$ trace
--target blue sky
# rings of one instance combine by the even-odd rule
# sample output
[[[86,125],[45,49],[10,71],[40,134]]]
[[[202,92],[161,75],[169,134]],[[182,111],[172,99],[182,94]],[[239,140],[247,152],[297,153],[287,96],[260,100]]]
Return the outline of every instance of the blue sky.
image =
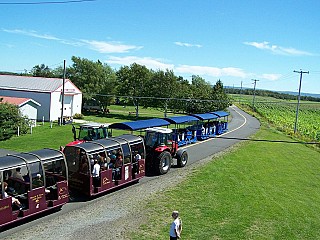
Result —
[[[175,74],[190,80],[192,75],[198,75],[214,84],[219,78],[227,86],[244,87],[253,88],[252,79],[258,79],[257,88],[262,89],[292,91],[298,91],[300,75],[292,71],[309,71],[309,74],[303,74],[302,92],[320,93],[320,1],[316,0],[299,1],[295,0],[197,0],[102,0],[55,4],[19,4],[45,2],[40,0],[0,0],[0,53],[0,71],[22,72],[29,71],[36,65],[43,63],[53,68],[63,64],[63,60],[67,60],[67,65],[72,64],[71,57],[75,56],[95,61],[99,60],[118,70],[122,65],[129,65],[135,62],[146,66],[150,69],[172,69]],[[51,0],[51,2],[60,2],[64,0]]]

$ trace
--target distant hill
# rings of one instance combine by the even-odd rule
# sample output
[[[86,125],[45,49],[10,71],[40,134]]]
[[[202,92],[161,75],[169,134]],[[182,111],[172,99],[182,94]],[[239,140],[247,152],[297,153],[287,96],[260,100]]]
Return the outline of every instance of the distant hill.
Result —
[[[301,93],[301,96],[308,96],[316,98],[320,98],[320,94],[305,93]],[[298,92],[284,91],[278,91],[276,92],[287,94],[293,95],[297,96],[298,94]]]
[[[260,91],[267,91],[279,93],[293,95],[293,96],[297,96],[298,94],[298,92],[286,91],[275,91],[263,89],[258,89],[258,88],[255,90]],[[320,98],[320,94],[306,93],[301,93],[301,96],[306,96],[316,98]],[[239,88],[241,87],[236,87],[226,86],[223,88],[230,89],[238,89],[238,90],[242,88]],[[243,90],[247,89],[248,90],[254,90],[251,88],[243,88],[242,89]]]

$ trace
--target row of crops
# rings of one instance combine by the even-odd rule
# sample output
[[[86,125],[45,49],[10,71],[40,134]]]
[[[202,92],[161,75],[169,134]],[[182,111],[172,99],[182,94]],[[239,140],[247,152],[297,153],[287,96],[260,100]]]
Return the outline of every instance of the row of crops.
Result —
[[[275,125],[279,129],[289,134],[294,134],[294,128],[296,115],[297,101],[284,101],[274,100],[258,97],[254,103],[255,111],[259,114],[264,118]],[[305,139],[316,141],[320,141],[320,103],[312,102],[301,102],[300,104],[298,117],[297,128],[297,132]],[[242,98],[240,103],[252,107],[252,96],[247,96],[247,98]]]

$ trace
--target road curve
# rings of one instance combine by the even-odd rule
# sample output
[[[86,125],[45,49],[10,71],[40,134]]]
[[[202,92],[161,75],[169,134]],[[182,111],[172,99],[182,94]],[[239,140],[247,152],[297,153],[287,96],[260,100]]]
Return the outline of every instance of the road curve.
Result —
[[[189,157],[189,162],[186,168],[179,169],[175,168],[171,169],[169,173],[165,175],[153,177],[145,177],[139,183],[99,197],[94,199],[83,201],[67,203],[60,211],[45,215],[40,218],[33,219],[29,222],[23,222],[19,224],[14,224],[5,229],[0,235],[0,239],[65,239],[124,239],[126,229],[132,230],[139,225],[139,221],[142,217],[140,213],[134,209],[142,205],[150,196],[156,192],[161,191],[180,182],[177,180],[187,174],[188,167],[194,165],[193,163],[222,151],[240,141],[235,138],[247,138],[258,130],[260,126],[259,121],[236,107],[232,105],[229,109],[232,118],[230,123],[228,132],[218,137],[187,146]]]
[[[228,131],[225,133],[215,138],[211,138],[205,141],[198,142],[194,144],[187,146],[189,157],[189,163],[195,162],[207,157],[215,154],[224,150],[238,142],[239,142],[238,138],[239,139],[247,138],[257,131],[260,127],[260,123],[257,119],[253,117],[236,107],[234,105],[228,109],[230,112],[232,119],[228,126]]]

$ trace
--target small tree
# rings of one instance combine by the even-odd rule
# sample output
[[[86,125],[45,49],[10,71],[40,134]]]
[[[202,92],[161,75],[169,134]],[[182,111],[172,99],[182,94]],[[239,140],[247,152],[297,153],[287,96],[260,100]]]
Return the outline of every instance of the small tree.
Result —
[[[22,115],[20,111],[17,106],[10,104],[6,103],[2,103],[2,99],[0,99],[0,141],[3,141],[11,138],[12,136],[17,134],[18,125],[20,128],[20,133],[23,134],[27,133],[28,127],[28,120],[24,117]]]

